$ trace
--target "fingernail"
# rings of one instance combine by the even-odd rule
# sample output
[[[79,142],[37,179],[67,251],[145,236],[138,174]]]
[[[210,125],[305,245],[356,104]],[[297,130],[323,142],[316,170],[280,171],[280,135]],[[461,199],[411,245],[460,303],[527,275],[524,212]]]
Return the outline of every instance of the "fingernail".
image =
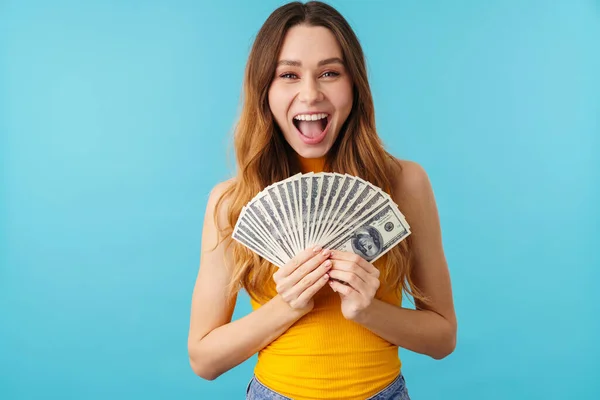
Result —
[[[328,260],[324,262],[324,266],[328,268],[331,267],[331,263],[332,264],[330,260]]]
[[[322,254],[324,256],[329,256],[331,254],[330,250],[327,250],[327,249],[323,251]]]
[[[313,250],[313,252],[317,253],[318,252],[322,250],[322,247],[320,246],[316,246]]]

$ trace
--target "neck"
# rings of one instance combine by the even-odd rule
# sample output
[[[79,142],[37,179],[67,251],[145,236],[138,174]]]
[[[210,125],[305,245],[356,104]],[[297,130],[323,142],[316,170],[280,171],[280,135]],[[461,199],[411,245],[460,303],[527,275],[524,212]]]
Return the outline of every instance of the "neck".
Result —
[[[299,168],[302,173],[314,172],[316,173],[324,171],[325,161],[325,157],[313,158],[305,158],[299,155],[296,156]]]

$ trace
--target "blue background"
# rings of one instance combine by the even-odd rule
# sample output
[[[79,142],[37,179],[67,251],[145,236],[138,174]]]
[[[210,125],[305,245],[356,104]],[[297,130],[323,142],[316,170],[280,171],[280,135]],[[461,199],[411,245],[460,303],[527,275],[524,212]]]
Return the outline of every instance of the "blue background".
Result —
[[[197,271],[204,209],[210,189],[234,170],[229,137],[238,110],[244,66],[255,32],[280,1],[229,2],[163,1],[22,1],[0,3],[0,397],[4,399],[242,399],[256,356],[210,383],[195,376],[187,363],[187,338],[191,295]],[[386,145],[397,157],[419,161],[428,172],[437,198],[459,322],[458,346],[451,357],[438,361],[401,349],[408,387],[414,399],[600,399],[600,295],[597,290],[600,273],[600,156],[600,1],[332,1],[350,22],[364,46],[376,105],[378,129]],[[250,311],[247,295],[240,295],[234,319]]]

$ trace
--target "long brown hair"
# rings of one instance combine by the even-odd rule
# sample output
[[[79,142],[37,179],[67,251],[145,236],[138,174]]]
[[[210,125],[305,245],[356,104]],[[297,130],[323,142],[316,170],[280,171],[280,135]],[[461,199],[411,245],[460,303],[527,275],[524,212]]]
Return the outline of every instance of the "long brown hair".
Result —
[[[275,74],[277,60],[286,34],[291,27],[302,24],[328,28],[335,36],[342,50],[344,62],[353,82],[353,107],[334,144],[326,156],[325,170],[358,176],[385,190],[393,197],[391,177],[397,175],[400,165],[394,157],[386,151],[376,131],[373,100],[368,80],[363,51],[357,37],[344,17],[332,7],[322,2],[312,1],[307,3],[294,2],[281,6],[272,13],[258,32],[247,62],[243,87],[243,104],[240,116],[234,131],[234,147],[237,163],[237,176],[217,203],[217,210],[227,202],[227,226],[219,227],[223,238],[229,237],[244,205],[266,186],[289,177],[293,172],[293,151],[284,138],[272,115],[268,102],[268,90]],[[228,290],[231,296],[243,287],[252,298],[261,303],[269,299],[269,287],[273,289],[272,275],[278,268],[235,241],[231,241],[229,245],[233,260],[230,284]],[[381,272],[382,284],[378,295],[393,289],[400,296],[403,290],[416,298],[422,299],[410,278],[410,236],[373,263]]]

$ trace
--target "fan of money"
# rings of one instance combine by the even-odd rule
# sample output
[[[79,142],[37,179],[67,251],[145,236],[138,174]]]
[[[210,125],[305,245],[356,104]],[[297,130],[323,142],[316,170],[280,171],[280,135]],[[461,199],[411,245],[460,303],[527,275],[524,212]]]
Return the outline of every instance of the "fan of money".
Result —
[[[231,237],[278,267],[282,267],[299,252],[309,247],[319,245],[324,248],[352,252],[372,263],[411,234],[410,228],[404,216],[388,194],[372,184],[358,177],[347,174],[331,173],[316,173],[298,174],[282,181],[277,182],[264,189],[243,207]]]

